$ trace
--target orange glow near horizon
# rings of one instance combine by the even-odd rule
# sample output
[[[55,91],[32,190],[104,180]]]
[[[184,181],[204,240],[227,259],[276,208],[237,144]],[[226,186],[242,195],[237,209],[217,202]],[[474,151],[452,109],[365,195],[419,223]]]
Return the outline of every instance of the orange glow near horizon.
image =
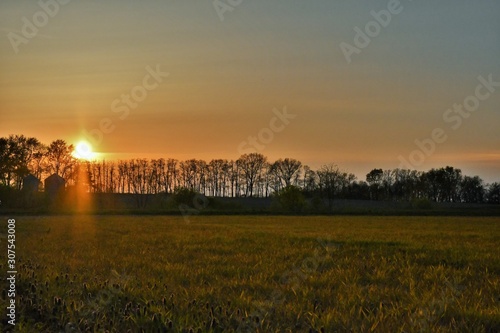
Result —
[[[465,2],[450,12],[447,4],[409,6],[395,19],[364,47],[355,46],[362,40],[353,28],[364,29],[375,18],[369,13],[387,9],[380,2],[319,1],[305,7],[285,2],[274,3],[250,2],[234,11],[225,13],[227,20],[221,23],[211,3],[147,1],[140,4],[115,1],[72,2],[61,7],[57,15],[32,38],[24,36],[35,12],[47,15],[37,2],[3,1],[0,15],[5,33],[18,38],[0,38],[0,137],[18,134],[36,138],[45,145],[59,138],[75,146],[74,157],[83,162],[112,161],[131,158],[224,159],[237,159],[252,147],[271,161],[281,158],[294,158],[313,168],[332,163],[363,178],[373,168],[395,169],[410,156],[424,156],[412,167],[423,170],[450,165],[485,177],[488,182],[498,181],[500,174],[499,136],[500,70],[498,37],[500,2]],[[435,129],[441,129],[446,137],[437,144],[429,141]],[[344,42],[358,51],[346,57]],[[282,112],[277,121],[275,109]],[[291,117],[283,116],[285,107]]]

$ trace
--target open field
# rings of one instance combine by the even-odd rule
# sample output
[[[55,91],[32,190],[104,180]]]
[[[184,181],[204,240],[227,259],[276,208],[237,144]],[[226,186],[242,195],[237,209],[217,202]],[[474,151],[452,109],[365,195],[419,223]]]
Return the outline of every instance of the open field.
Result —
[[[401,217],[339,216],[335,217],[209,216],[191,217],[187,220],[177,216],[89,216],[16,217],[17,299],[17,332],[141,332],[253,332],[500,332],[500,217]],[[7,272],[5,240],[2,240],[1,272]],[[0,332],[9,330],[6,316],[2,314]],[[0,306],[6,309],[7,299],[4,291]],[[5,234],[7,217],[3,217],[2,230]]]

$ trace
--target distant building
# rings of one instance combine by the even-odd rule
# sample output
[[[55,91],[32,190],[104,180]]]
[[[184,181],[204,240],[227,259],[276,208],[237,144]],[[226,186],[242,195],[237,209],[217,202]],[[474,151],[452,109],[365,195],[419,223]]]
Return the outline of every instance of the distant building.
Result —
[[[34,192],[38,192],[41,181],[38,178],[31,174],[29,174],[29,175],[23,178],[23,191],[30,193]]]
[[[46,178],[44,183],[45,187],[45,193],[47,193],[50,198],[54,198],[60,193],[64,191],[65,187],[65,180],[61,177],[56,174],[52,174],[52,175]]]

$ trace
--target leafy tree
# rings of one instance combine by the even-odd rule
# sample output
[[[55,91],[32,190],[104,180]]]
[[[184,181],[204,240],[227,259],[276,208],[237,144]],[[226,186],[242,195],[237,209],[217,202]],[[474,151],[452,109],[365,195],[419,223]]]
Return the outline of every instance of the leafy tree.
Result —
[[[172,199],[176,206],[177,205],[185,205],[192,206],[195,198],[195,197],[200,194],[192,189],[184,187],[180,187],[175,189],[173,194],[172,195]]]
[[[438,202],[456,202],[460,201],[460,186],[462,179],[461,170],[448,166],[447,167],[438,169],[432,169],[423,175],[422,178],[425,184],[426,191],[429,199]]]
[[[393,193],[396,198],[403,200],[410,201],[418,197],[419,193],[418,189],[420,181],[421,173],[415,170],[396,169],[392,171],[394,176]]]
[[[487,202],[490,203],[500,204],[500,183],[496,182],[489,185],[487,195]]]
[[[7,186],[11,186],[14,185],[17,189],[21,188],[23,178],[31,172],[30,164],[34,157],[42,151],[43,145],[35,138],[22,135],[11,135],[7,138],[0,138],[0,175],[2,179],[2,183]]]
[[[477,176],[472,177],[466,176],[461,180],[460,191],[460,195],[463,202],[475,203],[479,203],[484,201],[485,194],[485,190],[483,184],[483,180]]]
[[[353,182],[350,186],[350,192],[347,198],[349,199],[368,200],[370,199],[370,189],[368,185],[365,181],[359,181],[357,182]]]
[[[378,200],[379,198],[380,190],[382,186],[384,173],[382,169],[372,169],[366,176],[366,181],[368,184],[370,188],[370,196],[372,200]]]

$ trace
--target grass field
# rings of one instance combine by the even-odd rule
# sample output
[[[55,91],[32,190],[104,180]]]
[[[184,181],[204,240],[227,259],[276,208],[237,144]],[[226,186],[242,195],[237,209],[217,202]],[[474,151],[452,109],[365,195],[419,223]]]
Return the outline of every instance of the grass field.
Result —
[[[20,217],[16,219],[17,274],[17,332],[207,332],[500,332],[500,218],[418,217],[341,217],[197,216],[185,221],[182,217],[144,216],[59,216],[55,217]],[[2,241],[2,258],[0,269],[6,273],[6,242]],[[2,315],[0,331],[8,331],[7,318]],[[3,291],[0,305],[6,309],[8,299]]]

